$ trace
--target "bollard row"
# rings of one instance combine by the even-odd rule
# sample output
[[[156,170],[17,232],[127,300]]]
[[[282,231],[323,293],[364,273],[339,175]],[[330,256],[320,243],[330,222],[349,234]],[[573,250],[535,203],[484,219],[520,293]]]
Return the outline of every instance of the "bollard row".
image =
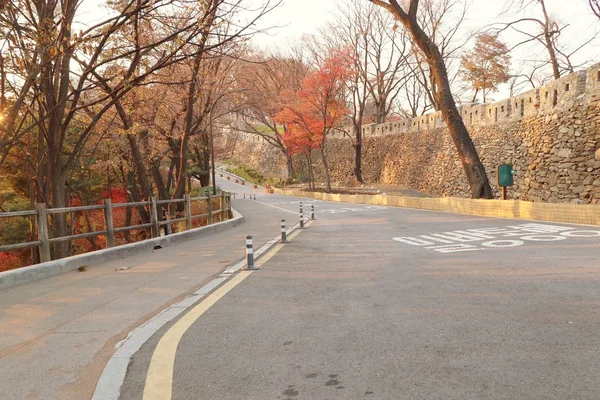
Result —
[[[260,268],[255,266],[254,262],[253,239],[252,235],[248,235],[246,238],[246,254],[247,270],[257,270]],[[287,225],[285,219],[281,219],[281,243],[289,243],[287,239]],[[299,219],[300,225],[300,229],[304,229],[304,217],[303,212],[302,203],[300,203],[300,215]],[[315,220],[314,219],[314,206],[311,206],[311,219]]]

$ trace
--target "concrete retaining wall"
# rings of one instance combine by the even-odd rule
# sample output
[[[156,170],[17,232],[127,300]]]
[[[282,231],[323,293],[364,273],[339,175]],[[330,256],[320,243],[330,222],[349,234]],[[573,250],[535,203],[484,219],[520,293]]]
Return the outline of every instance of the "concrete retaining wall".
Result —
[[[390,206],[464,214],[499,218],[518,219],[559,222],[592,225],[600,225],[600,205],[590,204],[589,205],[536,203],[517,200],[481,200],[449,197],[443,198],[428,198],[402,197],[382,195],[354,195],[332,194],[285,189],[275,189],[276,193],[290,196],[305,197],[321,200],[374,205]]]

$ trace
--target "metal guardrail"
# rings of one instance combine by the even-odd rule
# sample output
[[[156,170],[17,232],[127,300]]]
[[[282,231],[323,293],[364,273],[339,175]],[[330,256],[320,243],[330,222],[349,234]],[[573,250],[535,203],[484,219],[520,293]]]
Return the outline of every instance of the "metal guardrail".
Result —
[[[160,233],[160,227],[180,222],[186,222],[186,230],[190,230],[193,226],[192,221],[206,216],[209,225],[213,223],[215,215],[220,215],[222,221],[226,220],[231,212],[231,193],[221,192],[220,196],[192,197],[187,193],[183,199],[158,200],[153,196],[150,201],[141,202],[119,203],[112,204],[111,199],[104,199],[103,204],[97,205],[58,208],[48,209],[44,203],[36,204],[36,210],[29,210],[10,212],[0,212],[0,218],[24,217],[31,216],[36,217],[37,233],[37,241],[0,246],[0,252],[11,251],[39,247],[41,262],[51,261],[50,244],[60,242],[102,236],[106,236],[107,247],[115,247],[115,233],[151,228],[152,237],[158,237]],[[92,211],[94,210],[103,210],[105,226],[104,230],[50,238],[49,233],[48,215]],[[113,222],[113,208],[149,206],[151,219],[150,223],[115,228]],[[168,206],[184,202],[184,217],[169,219],[168,211],[163,217],[158,214],[158,206]],[[192,202],[206,201],[207,213],[192,215]],[[220,209],[212,210],[212,200],[216,198],[220,199]]]

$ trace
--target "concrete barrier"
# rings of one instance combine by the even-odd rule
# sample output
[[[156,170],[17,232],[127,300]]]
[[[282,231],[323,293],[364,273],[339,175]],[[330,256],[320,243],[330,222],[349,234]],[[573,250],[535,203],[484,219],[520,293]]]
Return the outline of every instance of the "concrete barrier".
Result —
[[[232,219],[214,224],[165,236],[96,251],[21,268],[0,272],[0,289],[36,281],[75,270],[85,264],[94,264],[107,262],[128,256],[135,252],[152,251],[154,246],[166,247],[213,234],[239,225],[245,221],[244,217],[236,211],[232,209],[233,215]]]
[[[295,189],[282,189],[274,188],[276,193],[289,196],[304,197],[321,200],[351,203],[400,207],[425,210],[437,211],[500,218],[559,222],[592,225],[600,225],[600,204],[566,204],[530,202],[518,200],[486,200],[448,197],[444,198],[424,198],[381,195],[362,195],[330,194],[318,192],[308,192]]]

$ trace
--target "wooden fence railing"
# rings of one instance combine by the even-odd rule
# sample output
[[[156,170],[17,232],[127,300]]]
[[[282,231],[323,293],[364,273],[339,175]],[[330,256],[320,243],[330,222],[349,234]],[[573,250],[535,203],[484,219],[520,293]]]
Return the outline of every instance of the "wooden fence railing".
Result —
[[[41,262],[51,261],[50,244],[94,237],[106,236],[106,244],[108,248],[115,246],[115,234],[135,230],[150,229],[153,237],[158,237],[160,233],[160,228],[164,226],[166,234],[171,224],[185,222],[187,230],[192,229],[192,221],[206,217],[209,225],[213,223],[215,215],[219,215],[222,222],[228,219],[231,214],[231,193],[221,192],[219,196],[192,197],[187,193],[183,199],[161,200],[152,197],[150,201],[112,204],[111,199],[104,199],[103,204],[97,205],[57,208],[48,209],[44,203],[36,204],[36,210],[31,210],[11,212],[0,212],[0,218],[7,218],[35,216],[37,228],[37,241],[0,246],[0,252],[13,251],[29,248],[39,248]],[[94,210],[103,210],[104,216],[104,230],[57,237],[50,237],[48,219],[48,215],[91,211]],[[150,223],[115,228],[113,222],[113,209],[128,207],[141,207],[150,207],[149,213],[151,219]],[[158,212],[159,206],[168,206],[184,202],[184,217],[169,219],[169,212],[161,216]],[[206,213],[195,215],[192,214],[192,202],[206,202]],[[219,198],[219,208],[214,210],[212,202],[214,198]]]

